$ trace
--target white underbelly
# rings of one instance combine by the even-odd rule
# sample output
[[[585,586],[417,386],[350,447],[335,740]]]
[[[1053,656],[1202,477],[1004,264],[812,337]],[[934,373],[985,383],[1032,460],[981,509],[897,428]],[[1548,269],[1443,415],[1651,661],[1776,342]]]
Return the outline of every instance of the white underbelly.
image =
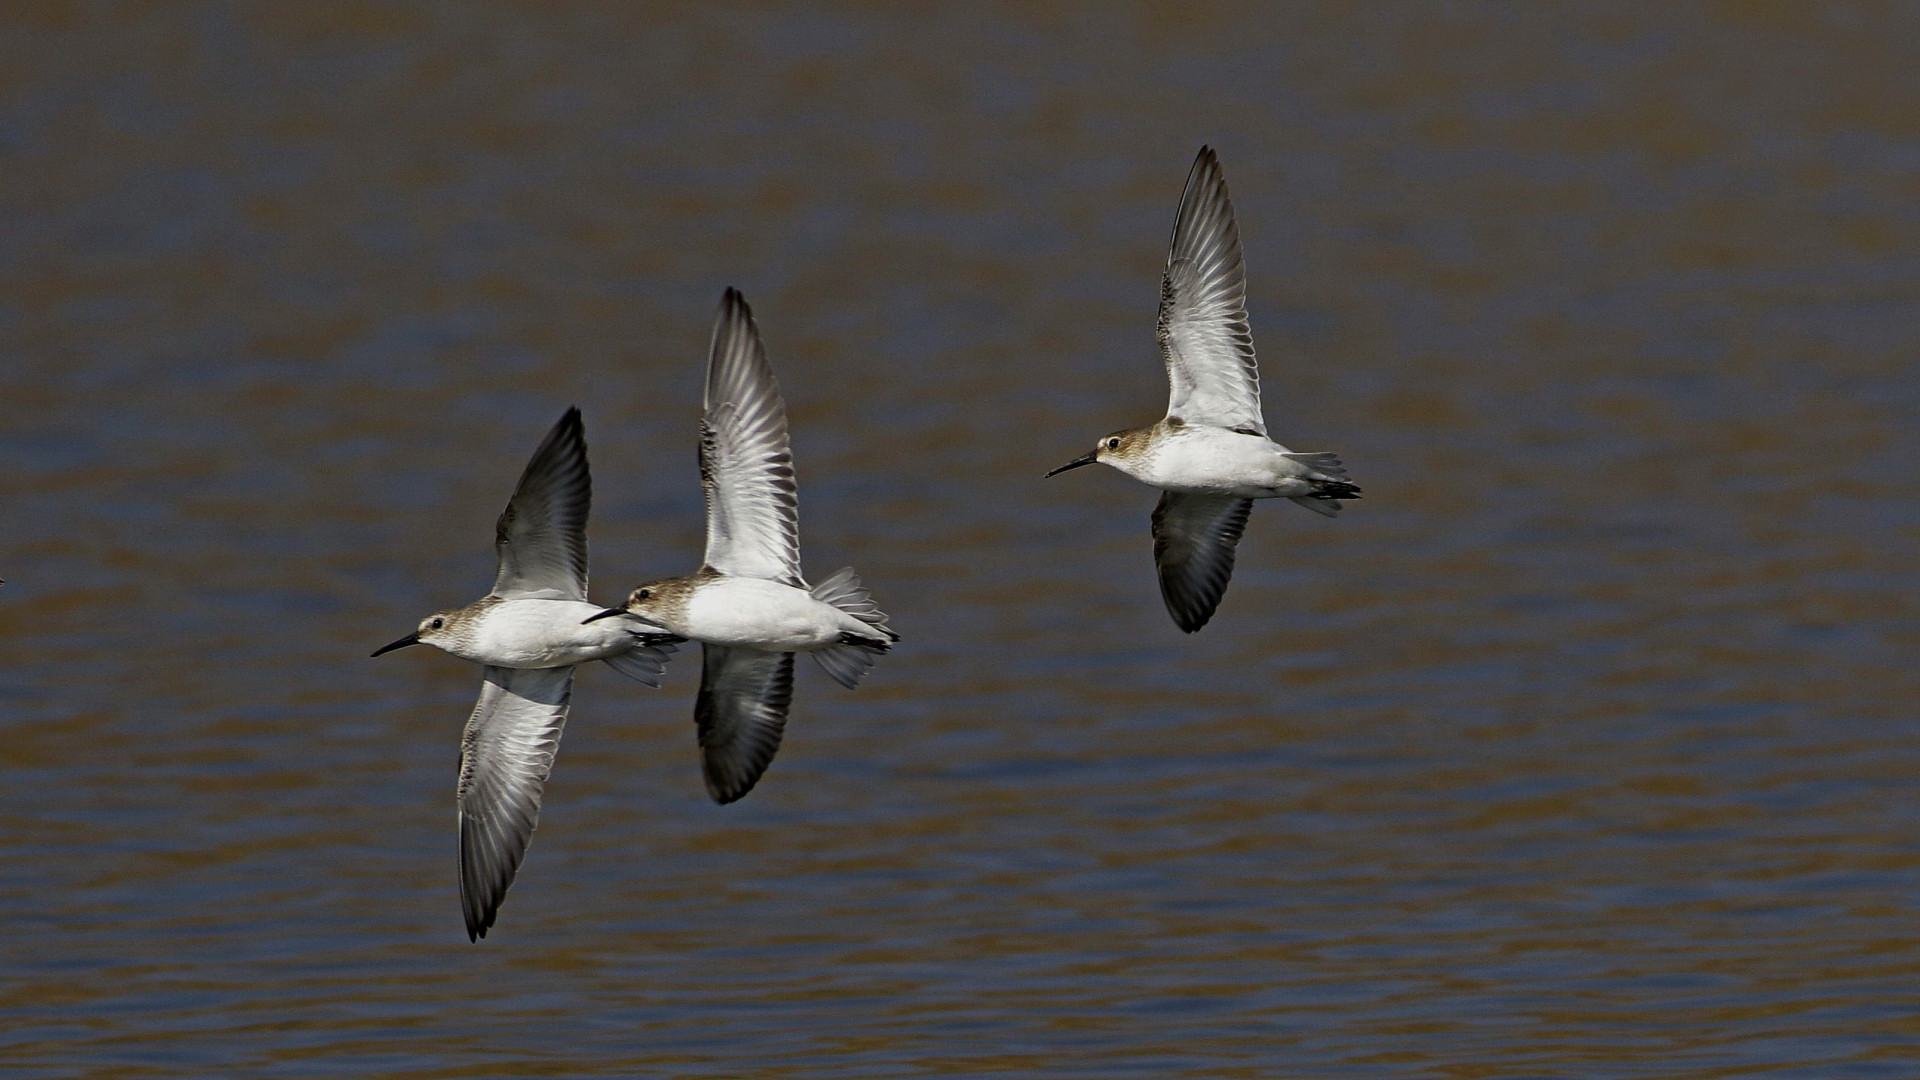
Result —
[[[594,605],[574,600],[507,600],[488,611],[474,640],[471,659],[497,666],[515,668],[544,668],[568,666],[623,653],[632,648],[635,641],[620,619],[588,623],[583,621],[602,609]]]
[[[701,584],[688,600],[684,632],[696,640],[719,645],[742,646],[785,652],[814,650],[837,643],[842,629],[840,612],[802,590],[762,579],[730,578]]]
[[[1163,489],[1179,492],[1254,498],[1279,497],[1305,493],[1311,485],[1287,474],[1300,470],[1277,444],[1260,437],[1223,432],[1182,437],[1158,448],[1141,479]]]

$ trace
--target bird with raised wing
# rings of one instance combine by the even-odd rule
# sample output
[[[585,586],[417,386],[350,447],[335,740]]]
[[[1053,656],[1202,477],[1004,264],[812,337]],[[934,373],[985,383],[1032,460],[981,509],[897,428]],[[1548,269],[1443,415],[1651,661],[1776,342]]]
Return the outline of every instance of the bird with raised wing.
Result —
[[[1171,386],[1168,414],[1154,425],[1114,432],[1100,439],[1092,451],[1046,474],[1050,477],[1089,464],[1103,463],[1164,492],[1152,516],[1155,558],[1163,600],[1176,624],[1190,634],[1210,621],[1230,581],[1237,547],[1255,499],[1283,498],[1328,517],[1361,494],[1334,453],[1296,453],[1269,438],[1261,408],[1258,370],[1245,308],[1245,280],[1240,239],[1223,174],[1213,149],[1203,146],[1190,172],[1177,213],[1162,287],[1157,336]]]
[[[524,857],[539,816],[543,793],[566,719],[576,666],[597,659],[630,678],[655,688],[679,638],[658,630],[622,623],[582,624],[600,606],[587,602],[588,559],[586,533],[592,490],[580,410],[570,407],[534,453],[496,526],[497,576],[490,593],[469,605],[429,615],[413,632],[373,652],[373,657],[414,644],[427,644],[483,666],[483,689],[463,735],[457,794],[460,841],[460,895],[470,941],[485,937]]]
[[[718,803],[730,803],[750,792],[779,749],[791,700],[795,653],[807,651],[832,678],[851,690],[898,638],[851,568],[840,570],[817,586],[809,586],[801,572],[798,537],[797,489],[789,447],[785,405],[749,307],[737,290],[727,289],[719,309],[709,355],[700,446],[700,468],[707,510],[706,559],[694,575],[649,582],[633,590],[624,606],[602,611],[588,621],[611,620],[703,643],[703,676],[694,711],[707,791]]]

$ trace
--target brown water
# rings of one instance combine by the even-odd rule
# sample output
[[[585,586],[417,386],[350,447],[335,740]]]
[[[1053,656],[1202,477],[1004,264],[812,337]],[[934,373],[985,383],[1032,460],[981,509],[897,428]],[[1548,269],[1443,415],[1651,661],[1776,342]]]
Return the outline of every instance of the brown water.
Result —
[[[0,1072],[19,1077],[313,1076],[1916,1077],[1920,1062],[1920,739],[1915,738],[1920,334],[1920,8],[1812,5],[1067,7],[778,9],[47,4],[0,8],[0,1006]],[[599,669],[584,674],[535,845],[491,940],[469,946],[456,909],[452,767],[477,673],[439,653],[365,654],[491,580],[490,524],[531,447],[569,402],[585,407],[596,475],[596,597],[695,565],[702,526],[692,448],[706,329],[724,284],[754,300],[792,406],[809,570],[857,565],[907,639],[857,694],[803,672],[787,746],[752,797],[721,809],[702,794],[689,723],[697,661],[653,693]],[[1337,521],[1260,506],[1220,616],[1193,639],[1173,630],[1150,574],[1147,490],[1105,470],[1039,475],[1164,404],[1151,326],[1164,240],[1187,163],[1203,140],[1220,149],[1243,223],[1270,422],[1291,446],[1340,451],[1368,496]]]

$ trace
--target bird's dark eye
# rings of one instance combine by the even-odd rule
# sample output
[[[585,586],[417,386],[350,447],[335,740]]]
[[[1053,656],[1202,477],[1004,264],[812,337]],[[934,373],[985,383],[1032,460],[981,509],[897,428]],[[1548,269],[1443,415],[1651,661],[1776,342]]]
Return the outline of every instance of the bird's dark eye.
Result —
[[[444,619],[436,617],[429,621],[429,625],[430,629],[438,630],[444,627]]]
[[[651,589],[641,589],[637,591],[637,598],[642,600],[649,599],[651,595]]]
[[[1116,437],[1112,437],[1107,440],[1106,445],[1108,449],[1117,449],[1120,444],[1120,440]]]

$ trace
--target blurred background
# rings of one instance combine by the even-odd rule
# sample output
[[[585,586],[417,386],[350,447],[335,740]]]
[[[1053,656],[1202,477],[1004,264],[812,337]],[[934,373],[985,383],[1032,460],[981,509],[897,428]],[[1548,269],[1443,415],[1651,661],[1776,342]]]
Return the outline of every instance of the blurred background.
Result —
[[[1798,4],[239,5],[46,2],[0,8],[0,853],[0,1057],[18,1077],[314,1076],[1909,1077],[1920,1071],[1920,740],[1914,736],[1920,295],[1920,7]],[[684,652],[662,691],[584,670],[535,843],[490,940],[469,946],[456,907],[453,767],[478,670],[430,650],[366,654],[492,580],[491,527],[531,449],[569,403],[584,407],[595,472],[594,598],[698,564],[703,524],[694,453],[704,349],[720,290],[735,284],[753,301],[791,407],[808,572],[856,566],[906,640],[854,694],[803,663],[785,749],[749,799],[717,808],[701,790],[691,717],[698,653]],[[1216,620],[1189,638],[1163,612],[1150,561],[1151,491],[1104,469],[1040,476],[1166,403],[1152,329],[1167,235],[1187,167],[1202,142],[1219,149],[1239,212],[1270,426],[1292,448],[1340,452],[1367,497],[1331,522],[1284,503],[1259,505]]]

